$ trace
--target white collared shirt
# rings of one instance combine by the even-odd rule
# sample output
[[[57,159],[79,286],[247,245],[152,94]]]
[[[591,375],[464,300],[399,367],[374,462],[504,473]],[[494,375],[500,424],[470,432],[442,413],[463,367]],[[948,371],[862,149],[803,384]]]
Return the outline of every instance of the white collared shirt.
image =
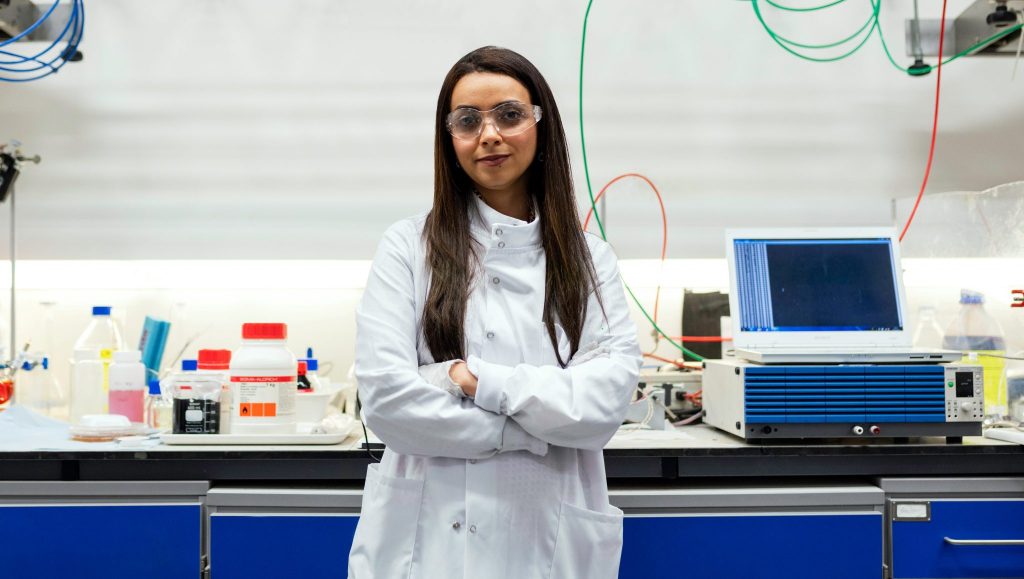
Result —
[[[480,245],[480,267],[468,300],[465,327],[467,363],[479,380],[475,399],[457,397],[422,378],[417,368],[435,363],[424,340],[420,323],[429,283],[422,232],[426,215],[400,221],[387,230],[378,250],[357,315],[356,373],[366,423],[387,446],[382,462],[368,470],[362,514],[350,557],[349,577],[461,577],[514,578],[550,576],[594,579],[616,577],[621,543],[621,512],[609,505],[602,449],[621,423],[639,374],[640,352],[611,247],[594,236],[587,235],[605,311],[591,294],[579,350],[566,368],[560,367],[542,319],[546,269],[539,217],[529,223],[501,214],[475,198],[471,205],[471,235]],[[569,360],[569,339],[559,325],[555,328],[562,360]]]

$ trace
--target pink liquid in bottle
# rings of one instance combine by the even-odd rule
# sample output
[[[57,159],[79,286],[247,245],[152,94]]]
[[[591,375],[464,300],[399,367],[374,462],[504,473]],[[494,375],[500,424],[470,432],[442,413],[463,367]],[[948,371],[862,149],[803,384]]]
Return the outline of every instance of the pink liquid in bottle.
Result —
[[[133,389],[129,390],[109,390],[109,413],[123,415],[133,422],[143,422],[144,398],[144,394],[142,389]]]

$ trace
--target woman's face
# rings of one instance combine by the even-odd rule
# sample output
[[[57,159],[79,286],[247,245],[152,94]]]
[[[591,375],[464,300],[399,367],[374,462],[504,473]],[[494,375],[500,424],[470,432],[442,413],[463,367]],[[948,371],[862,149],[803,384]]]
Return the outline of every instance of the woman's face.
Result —
[[[451,137],[457,159],[462,168],[481,191],[526,193],[526,172],[535,156],[537,144],[537,129],[536,125],[517,135],[501,135],[493,123],[485,121],[479,136],[474,140],[464,140]],[[528,91],[524,85],[510,76],[487,72],[474,72],[466,75],[457,82],[453,90],[450,111],[460,107],[469,107],[484,112],[509,101],[532,105]]]

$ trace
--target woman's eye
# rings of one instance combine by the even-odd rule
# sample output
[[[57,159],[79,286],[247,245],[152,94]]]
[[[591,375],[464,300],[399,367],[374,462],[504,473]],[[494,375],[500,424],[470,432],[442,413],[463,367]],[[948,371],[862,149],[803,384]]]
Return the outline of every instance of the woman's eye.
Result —
[[[456,124],[463,127],[470,127],[474,126],[479,123],[479,117],[475,115],[464,115],[456,118]]]
[[[521,120],[526,117],[521,110],[517,109],[510,109],[502,112],[500,118],[505,121],[509,121],[516,122]]]

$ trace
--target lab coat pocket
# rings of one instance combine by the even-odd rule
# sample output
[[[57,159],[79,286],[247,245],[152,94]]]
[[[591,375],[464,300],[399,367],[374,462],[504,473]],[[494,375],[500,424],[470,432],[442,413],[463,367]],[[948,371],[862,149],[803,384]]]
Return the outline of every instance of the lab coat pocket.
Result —
[[[615,579],[618,575],[622,544],[623,513],[617,507],[608,506],[610,512],[596,512],[566,503],[562,503],[551,570],[548,579]]]
[[[379,472],[379,463],[368,466],[360,515],[349,559],[349,579],[402,578],[409,576],[415,544],[423,490],[423,481],[385,476]]]

